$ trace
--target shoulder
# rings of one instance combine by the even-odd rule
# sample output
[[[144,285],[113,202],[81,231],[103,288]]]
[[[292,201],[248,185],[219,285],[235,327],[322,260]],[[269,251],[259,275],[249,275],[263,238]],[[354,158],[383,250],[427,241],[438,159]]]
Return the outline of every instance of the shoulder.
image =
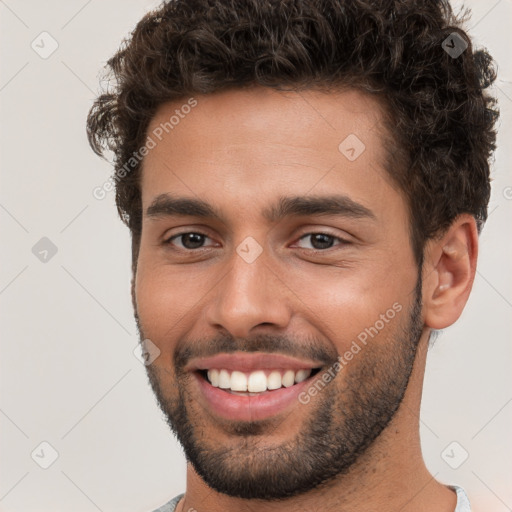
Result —
[[[449,487],[456,492],[457,497],[457,501],[456,508],[454,512],[471,512],[470,504],[469,499],[466,493],[463,488],[458,486],[453,485]],[[172,499],[168,502],[157,509],[152,512],[174,512],[177,505],[180,500],[184,495],[184,492]]]
[[[466,493],[463,488],[458,486],[453,485],[449,487],[456,492],[457,498],[457,504],[454,512],[471,512],[471,509],[469,499]]]
[[[177,505],[180,500],[184,495],[184,493],[181,494],[175,497],[157,509],[156,509],[152,512],[174,512]]]

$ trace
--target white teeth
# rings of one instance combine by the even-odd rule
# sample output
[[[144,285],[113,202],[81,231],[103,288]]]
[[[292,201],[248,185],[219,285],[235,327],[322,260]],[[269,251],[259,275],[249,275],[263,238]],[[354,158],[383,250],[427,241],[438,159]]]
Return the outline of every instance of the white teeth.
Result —
[[[233,371],[231,375],[231,378],[230,387],[232,391],[247,391],[247,378],[245,374],[241,372],[237,371]]]
[[[264,371],[255,371],[250,374],[248,381],[247,390],[250,392],[262,392],[267,390],[267,379]]]
[[[293,370],[289,370],[284,373],[284,374],[282,378],[282,382],[283,386],[288,387],[292,386],[295,382],[295,373]]]
[[[207,375],[208,373],[208,378],[213,387],[219,387],[219,371],[215,369],[210,369],[212,370],[208,370]]]
[[[312,369],[301,369],[297,371],[291,370],[282,371],[274,370],[267,375],[264,370],[256,370],[247,374],[240,371],[229,371],[225,369],[209,369],[207,372],[208,379],[212,386],[237,392],[260,393],[269,390],[275,390],[283,387],[290,387],[307,379],[311,375]]]
[[[281,375],[279,371],[272,371],[267,378],[267,389],[269,390],[273,390],[278,389],[282,387],[282,380]]]
[[[230,387],[230,375],[228,371],[224,369],[223,369],[219,371],[219,381],[218,386],[223,389],[229,389]]]
[[[295,375],[295,383],[299,383],[305,380],[310,376],[311,372],[311,370],[302,369],[302,370],[297,371]]]

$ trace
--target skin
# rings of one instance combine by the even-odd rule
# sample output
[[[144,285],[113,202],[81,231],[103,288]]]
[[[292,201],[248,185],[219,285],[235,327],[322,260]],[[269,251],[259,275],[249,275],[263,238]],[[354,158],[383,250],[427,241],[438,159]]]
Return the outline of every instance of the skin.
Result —
[[[243,340],[259,334],[282,334],[300,341],[307,337],[317,340],[325,350],[341,355],[349,349],[351,341],[397,301],[404,309],[373,338],[370,346],[351,360],[346,371],[354,370],[376,349],[397,348],[393,344],[411,309],[419,271],[412,253],[406,200],[383,167],[386,160],[385,132],[382,107],[376,99],[352,89],[326,94],[317,91],[279,92],[261,87],[195,96],[199,104],[145,157],[142,179],[143,229],[133,289],[137,317],[142,334],[158,346],[161,353],[152,365],[169,400],[176,397],[177,380],[173,356],[187,339],[208,340],[221,333]],[[442,329],[456,322],[466,304],[475,274],[478,240],[474,217],[465,214],[458,217],[444,233],[426,244],[422,274],[422,332],[404,399],[388,425],[345,474],[338,476],[326,485],[280,502],[244,500],[212,490],[188,463],[186,495],[176,510],[216,511],[332,511],[421,511],[454,512],[456,494],[432,478],[423,461],[419,436],[419,411],[430,329]],[[334,215],[289,217],[270,224],[260,213],[283,195],[329,196],[335,190],[373,211],[375,219],[357,219]],[[306,407],[298,403],[286,418],[276,418],[257,440],[250,439],[257,453],[293,439],[314,415],[322,396],[314,397]],[[149,217],[145,212],[154,199],[164,193],[205,200],[222,212],[222,220],[173,216]],[[240,437],[198,405],[199,391],[187,382],[191,422],[202,427],[203,442],[240,450]],[[364,142],[366,149],[355,161],[349,161],[337,147],[351,132]],[[174,247],[162,243],[176,233],[205,233],[204,249],[186,252],[181,237],[174,238]],[[341,245],[335,238],[333,246],[314,256],[310,233],[325,233],[350,241]],[[235,250],[250,235],[264,250],[250,265]],[[162,104],[150,124],[148,133],[171,116],[185,101]],[[348,381],[341,371],[330,388],[342,393]]]

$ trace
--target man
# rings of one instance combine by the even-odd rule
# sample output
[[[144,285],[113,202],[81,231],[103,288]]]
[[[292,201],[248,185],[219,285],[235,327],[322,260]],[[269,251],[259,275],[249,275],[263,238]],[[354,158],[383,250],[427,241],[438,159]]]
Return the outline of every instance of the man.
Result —
[[[221,0],[180,0],[167,3],[141,20],[128,41],[108,63],[117,85],[98,98],[88,117],[89,141],[99,155],[107,148],[115,153],[116,206],[132,234],[133,277],[132,297],[149,380],[168,422],[184,449],[187,460],[187,491],[157,510],[166,511],[437,511],[469,511],[469,502],[462,488],[437,482],[426,469],[421,452],[418,420],[427,351],[431,334],[456,322],[466,304],[475,275],[479,232],[485,220],[490,191],[488,161],[495,147],[496,109],[485,89],[495,79],[491,58],[483,51],[476,52],[447,3],[433,0],[384,2],[336,0]]]

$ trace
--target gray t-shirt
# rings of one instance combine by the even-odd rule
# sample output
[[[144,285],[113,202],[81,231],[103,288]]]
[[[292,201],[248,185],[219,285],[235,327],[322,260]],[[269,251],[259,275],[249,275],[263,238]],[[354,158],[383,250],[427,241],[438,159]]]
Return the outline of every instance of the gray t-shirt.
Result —
[[[463,488],[456,486],[449,486],[456,492],[457,498],[457,503],[454,512],[471,512],[469,499]],[[152,512],[174,512],[177,505],[180,500],[185,494],[180,494],[159,508]],[[208,512],[206,511],[200,511],[203,512]]]
[[[182,493],[171,500],[157,509],[152,512],[174,512],[177,505],[180,500],[184,495],[184,493]]]

